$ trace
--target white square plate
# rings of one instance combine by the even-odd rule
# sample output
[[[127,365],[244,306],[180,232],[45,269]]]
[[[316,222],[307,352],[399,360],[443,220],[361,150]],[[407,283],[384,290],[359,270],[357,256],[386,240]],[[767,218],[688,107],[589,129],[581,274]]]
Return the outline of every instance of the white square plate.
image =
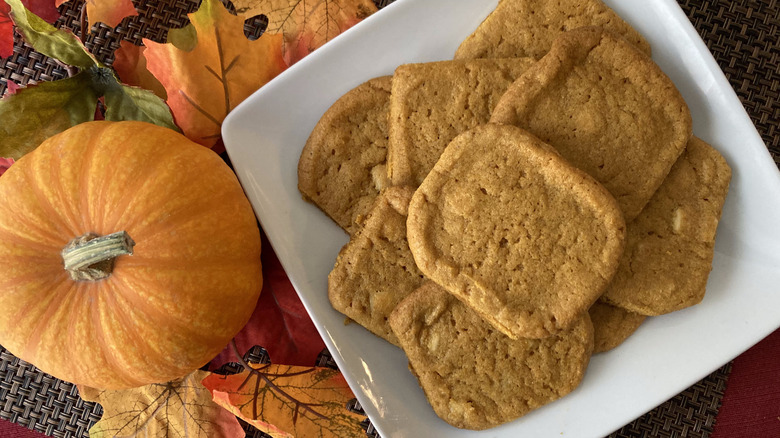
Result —
[[[692,110],[695,134],[719,149],[733,168],[733,177],[719,230],[707,296],[699,306],[648,320],[635,334],[614,351],[594,356],[581,386],[569,395],[518,420],[487,431],[476,432],[455,429],[437,418],[407,367],[403,351],[368,333],[356,324],[344,325],[344,317],[331,308],[327,296],[327,278],[340,248],[348,241],[347,235],[315,207],[303,201],[297,189],[297,161],[310,132],[326,109],[341,95],[369,78],[392,73],[398,64],[451,59],[458,45],[495,7],[497,0],[399,0],[372,16],[287,70],[237,107],[222,124],[225,145],[240,180],[279,259],[356,396],[383,437],[603,437],[675,395],[756,343],[780,325],[780,175],[763,143],[725,77],[677,3],[672,0],[605,0],[652,43],[655,60],[677,85]]]

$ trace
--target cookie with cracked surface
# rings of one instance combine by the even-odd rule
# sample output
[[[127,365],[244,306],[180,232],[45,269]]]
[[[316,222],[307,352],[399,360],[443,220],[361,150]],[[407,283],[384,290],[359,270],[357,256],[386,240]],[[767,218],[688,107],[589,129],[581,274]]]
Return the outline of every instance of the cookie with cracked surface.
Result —
[[[646,54],[650,55],[650,46],[641,35],[600,0],[560,0],[555,2],[544,0],[502,0],[495,9],[470,36],[463,41],[455,53],[455,59],[516,57],[532,57],[538,60],[548,52],[555,38],[562,32],[585,26],[600,26],[625,38]]]
[[[628,224],[625,251],[616,275],[602,298],[606,302],[644,315],[660,315],[698,304],[705,296],[707,279],[712,268],[716,233],[731,178],[731,169],[721,154],[701,139],[693,137],[661,186],[638,217]]]
[[[417,266],[426,276],[457,296],[498,329],[512,338],[543,338],[567,329],[597,300],[615,272],[623,247],[625,224],[615,199],[591,177],[568,163],[549,146],[521,129],[507,125],[486,124],[465,132],[454,139],[412,197],[407,222],[409,244]]]
[[[652,60],[623,39],[598,28],[590,27],[566,32],[556,39],[549,53],[520,76],[498,102],[490,122],[514,125],[525,129],[554,147],[566,159],[604,185],[618,201],[627,221],[636,217],[666,176],[690,138],[692,129],[690,112],[684,100],[671,81]]]
[[[514,420],[535,409],[566,395],[578,386],[584,375],[593,347],[593,328],[586,312],[568,330],[544,339],[523,339],[513,340],[497,331],[474,311],[432,282],[427,282],[401,302],[391,315],[389,322],[408,358],[410,371],[414,374],[437,415],[452,425],[461,428],[481,430]]]
[[[304,198],[317,206],[351,235],[357,230],[356,222],[367,213],[380,190],[388,184],[386,173],[387,140],[388,136],[387,119],[391,82],[390,75],[369,80],[348,92],[336,101],[323,115],[311,133],[303,150],[298,165],[298,187]]]
[[[593,304],[589,310],[589,314],[594,328],[594,354],[608,351],[623,343],[628,337],[632,335],[645,320],[647,316],[636,313],[598,301]]]
[[[397,345],[397,340],[387,324],[387,318],[398,302],[423,283],[423,276],[415,264],[407,243],[406,222],[408,207],[413,191],[407,187],[389,187],[381,192],[367,215],[363,226],[340,251],[334,267],[328,278],[328,295],[333,307],[373,333]]]
[[[529,58],[519,59],[503,59],[448,61],[402,65],[397,68],[393,76],[390,103],[388,153],[388,175],[393,185],[407,185],[418,186],[436,162],[448,143],[458,134],[488,121],[497,102],[512,82],[535,61]]]

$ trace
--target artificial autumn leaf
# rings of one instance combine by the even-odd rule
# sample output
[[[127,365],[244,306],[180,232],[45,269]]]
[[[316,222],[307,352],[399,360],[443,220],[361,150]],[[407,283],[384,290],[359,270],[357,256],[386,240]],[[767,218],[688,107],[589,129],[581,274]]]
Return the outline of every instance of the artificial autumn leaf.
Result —
[[[213,147],[220,137],[221,124],[226,115],[239,103],[286,68],[281,56],[281,36],[265,34],[255,41],[249,41],[243,33],[243,19],[231,14],[216,0],[203,0],[197,12],[188,15],[197,34],[197,45],[190,51],[184,51],[170,43],[162,44],[145,39],[147,67],[164,86],[168,95],[168,103],[180,128],[187,137],[208,147]]]
[[[244,437],[245,433],[236,417],[212,401],[211,392],[200,383],[211,374],[197,369],[196,371],[179,380],[124,390],[98,390],[86,387],[79,387],[80,395],[86,400],[98,402],[103,406],[103,417],[89,430],[90,438],[117,437],[192,437],[217,438]]]
[[[245,369],[242,373],[226,376],[212,374],[202,382],[212,393],[214,401],[260,430],[274,437],[365,437],[365,432],[359,424],[365,418],[347,410],[346,405],[354,397],[340,372],[329,368],[265,364],[251,364],[251,370]]]
[[[171,114],[164,102],[149,91],[121,85],[111,70],[105,67],[93,66],[69,78],[41,83],[20,89],[15,94],[7,96],[0,100],[0,136],[3,140],[0,144],[0,156],[11,157],[17,159],[34,149],[45,139],[78,124],[94,119],[98,98],[105,95],[106,120],[118,121],[123,120],[138,120],[176,129]]]
[[[268,19],[267,32],[284,35],[284,57],[287,64],[291,65],[332,39],[339,34],[378,10],[373,0],[325,0],[315,1],[295,0],[234,0],[234,4],[238,12],[250,16],[264,14]]]
[[[9,79],[8,79],[6,83],[6,88],[4,96],[11,95],[15,94],[21,87],[16,83]]]
[[[14,42],[13,31],[13,23],[10,18],[10,5],[4,2],[0,2],[0,58],[5,58],[11,56],[13,53]]]
[[[0,176],[2,176],[9,167],[14,163],[14,159],[10,158],[6,158],[0,157]]]
[[[18,30],[37,51],[79,68],[80,72],[69,78],[39,84],[21,89],[0,99],[0,139],[0,156],[19,158],[36,147],[47,138],[77,124],[94,119],[98,99],[103,97],[106,108],[105,119],[114,121],[135,120],[148,122],[177,130],[169,109],[162,100],[149,91],[121,85],[112,70],[98,62],[72,33],[55,28],[25,8],[19,0],[6,0],[11,7],[11,13]]]
[[[142,55],[146,48],[123,40],[124,41],[120,41],[120,46],[114,53],[115,58],[112,66],[117,73],[121,81],[126,84],[143,88],[149,90],[162,99],[166,99],[167,95],[165,90],[161,83],[149,72],[146,66],[146,58]]]
[[[131,0],[86,0],[86,10],[90,28],[99,22],[102,22],[110,27],[114,27],[121,22],[123,18],[130,16],[137,16],[138,13]],[[70,0],[57,0],[56,5],[59,6]]]
[[[263,235],[262,261],[264,282],[261,294],[254,312],[246,326],[233,338],[239,352],[247,351],[257,344],[266,349],[272,362],[293,365],[309,366],[315,363],[317,357],[326,347],[282,267],[268,240]],[[236,362],[237,358],[230,345],[209,364],[212,371],[229,362]]]
[[[144,121],[177,130],[169,109],[159,97],[149,90],[120,84],[115,80],[111,87],[106,90],[104,96],[106,111],[104,116],[107,121],[120,121],[129,120]]]
[[[55,81],[45,82],[19,89],[15,94],[4,97],[0,102],[0,139],[0,156],[18,159],[36,147],[47,138],[77,124],[93,119],[99,95],[91,86],[90,72],[84,71],[72,77]]]
[[[48,23],[26,8],[20,0],[5,0],[11,7],[11,16],[19,31],[30,45],[37,51],[45,55],[59,60],[69,65],[81,68],[87,68],[99,64],[76,36],[72,32],[58,29]]]
[[[10,17],[10,13],[11,9],[9,4],[0,0],[0,58],[5,58],[11,56],[13,52],[14,39],[13,34],[13,23]],[[59,13],[56,8],[54,0],[22,0],[22,4],[29,10],[51,24],[59,18]]]

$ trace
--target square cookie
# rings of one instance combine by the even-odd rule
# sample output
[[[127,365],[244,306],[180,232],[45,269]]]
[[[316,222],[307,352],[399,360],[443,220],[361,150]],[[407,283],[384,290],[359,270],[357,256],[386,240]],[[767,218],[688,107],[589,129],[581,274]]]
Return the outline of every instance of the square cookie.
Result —
[[[650,55],[650,46],[642,36],[600,0],[560,0],[556,1],[538,0],[502,0],[495,9],[474,32],[462,42],[455,54],[456,59],[519,57],[531,57],[538,60],[548,52],[553,42],[562,32],[585,26],[599,26],[625,38],[646,54]]]
[[[617,200],[627,221],[636,217],[666,176],[691,136],[691,117],[687,105],[671,81],[650,58],[626,41],[599,28],[589,27],[566,32],[557,38],[549,52],[515,81],[498,103],[490,122],[515,125],[527,130],[555,148],[564,158],[602,183]]]
[[[535,61],[527,59],[510,59],[451,61],[402,65],[397,68],[393,76],[390,103],[388,153],[388,173],[392,184],[418,186],[436,162],[446,146],[455,136],[475,126],[486,123],[499,99],[515,79]]]
[[[518,418],[569,393],[579,385],[589,362],[593,345],[593,328],[586,312],[569,330],[544,339],[523,339],[513,340],[497,331],[470,308],[432,282],[427,282],[402,301],[391,315],[389,322],[409,360],[409,366],[437,415],[453,426],[476,430],[489,428]]]
[[[407,242],[406,222],[408,206],[414,190],[407,187],[390,187],[381,192],[367,216],[363,226],[340,251],[334,267],[328,278],[328,295],[333,307],[370,331],[396,345],[397,341],[387,324],[387,318],[398,302],[423,283],[423,276],[415,264]]]
[[[623,246],[625,223],[615,200],[603,187],[586,174],[568,163],[549,146],[521,129],[507,125],[486,124],[465,132],[453,140],[412,198],[407,223],[409,245],[418,267],[428,277],[462,300],[498,329],[512,338],[543,338],[569,328],[598,299],[616,271]]]
[[[349,91],[335,102],[320,119],[307,140],[298,163],[298,187],[304,198],[317,206],[351,235],[359,228],[356,222],[367,213],[381,189],[388,185],[386,165],[388,134],[387,118],[390,97],[391,77],[386,76],[370,80]]]
[[[661,186],[638,217],[628,224],[626,246],[618,271],[602,298],[605,302],[645,315],[658,315],[672,312],[699,303],[705,294],[707,280],[712,267],[716,232],[731,177],[731,169],[723,157],[712,147],[700,139],[693,137]]]

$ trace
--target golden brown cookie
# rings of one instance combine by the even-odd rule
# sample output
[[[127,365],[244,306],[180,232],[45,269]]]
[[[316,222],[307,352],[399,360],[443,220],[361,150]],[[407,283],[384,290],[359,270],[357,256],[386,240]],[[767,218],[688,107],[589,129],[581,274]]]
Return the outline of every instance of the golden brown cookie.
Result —
[[[302,152],[298,166],[298,187],[304,198],[317,206],[350,234],[356,231],[356,220],[367,212],[380,190],[387,185],[386,169],[387,141],[387,119],[391,81],[390,75],[367,81],[345,94],[330,107],[315,126]]]
[[[387,323],[387,318],[398,302],[423,283],[423,276],[416,266],[408,246],[406,234],[406,217],[413,190],[407,187],[390,187],[381,192],[367,216],[364,224],[342,249],[338,256],[333,270],[328,277],[328,290],[330,302],[334,308],[374,333],[392,343],[398,344]]]
[[[542,340],[524,339],[513,340],[497,331],[468,307],[432,282],[427,282],[400,303],[390,316],[389,322],[409,360],[409,368],[416,378],[437,415],[452,425],[461,428],[481,430],[508,422],[569,393],[581,382],[590,358],[593,345],[593,327],[586,313],[574,323],[570,329]]]
[[[562,32],[585,26],[599,26],[625,38],[646,54],[650,55],[650,46],[642,36],[600,0],[561,0],[557,1],[535,0],[502,0],[495,9],[474,32],[462,42],[455,54],[456,59],[520,57],[531,57],[537,60],[547,53],[556,37]]]
[[[616,347],[626,340],[630,335],[634,333],[647,317],[621,308],[598,301],[589,309],[589,313],[594,329],[594,354],[608,351]]]
[[[412,198],[407,221],[409,244],[417,265],[424,274],[472,307],[499,330],[511,337],[543,338],[568,328],[578,320],[601,294],[615,272],[622,251],[625,225],[616,201],[604,188],[590,177],[564,160],[550,147],[521,129],[507,125],[486,124],[463,133],[453,140]]]
[[[626,246],[618,271],[602,298],[606,302],[644,315],[661,315],[699,303],[704,297],[707,280],[711,270],[716,231],[729,186],[731,170],[724,158],[703,140],[693,137],[661,186],[638,217],[628,224]]]
[[[691,137],[691,119],[688,107],[671,81],[652,60],[624,40],[597,28],[590,27],[566,32],[556,39],[549,53],[525,72],[507,91],[495,108],[491,122],[515,125],[525,129],[551,145],[566,159],[602,183],[617,199],[627,221],[636,217],[663,180]]]
[[[391,182],[395,185],[407,185],[418,186],[436,162],[446,146],[456,135],[473,127],[487,122],[497,102],[512,82],[533,63],[532,58],[520,59],[466,60],[401,65],[393,75],[389,122],[388,169]]]

